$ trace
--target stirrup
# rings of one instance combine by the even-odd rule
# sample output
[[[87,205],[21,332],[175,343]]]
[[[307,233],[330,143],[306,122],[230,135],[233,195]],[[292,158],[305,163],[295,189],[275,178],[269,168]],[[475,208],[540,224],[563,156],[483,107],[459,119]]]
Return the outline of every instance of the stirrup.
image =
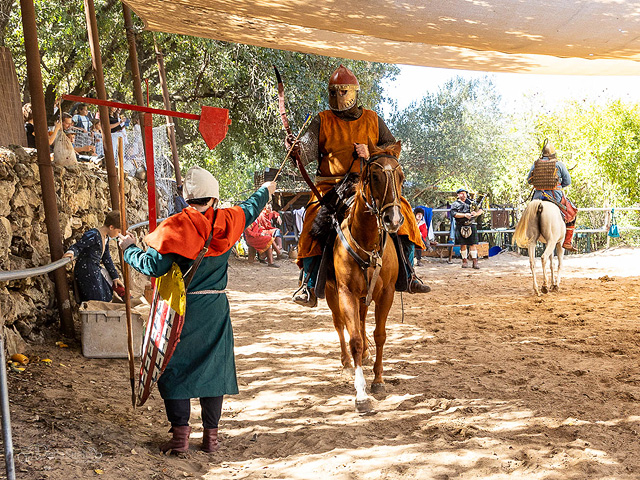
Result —
[[[570,244],[567,246],[563,244],[562,246],[564,250],[572,252],[576,252],[578,250],[571,244]]]
[[[312,308],[317,306],[318,300],[313,289],[310,289],[306,284],[302,284],[304,285],[294,292],[292,299],[294,303]]]

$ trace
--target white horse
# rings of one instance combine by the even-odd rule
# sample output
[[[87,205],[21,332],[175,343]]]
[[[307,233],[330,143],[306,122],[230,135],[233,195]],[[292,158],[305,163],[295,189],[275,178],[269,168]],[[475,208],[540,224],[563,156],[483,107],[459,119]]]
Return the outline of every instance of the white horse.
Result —
[[[521,218],[516,227],[514,235],[514,241],[521,248],[528,248],[534,291],[538,296],[549,291],[546,268],[548,259],[551,275],[551,291],[557,291],[560,283],[560,273],[562,266],[564,250],[562,246],[566,231],[566,226],[559,207],[552,202],[537,200],[532,200],[524,211]],[[541,291],[538,287],[535,271],[535,250],[537,241],[545,243],[546,247],[541,257],[543,276],[543,283]],[[558,260],[557,272],[554,276],[553,261],[553,253],[555,249]]]

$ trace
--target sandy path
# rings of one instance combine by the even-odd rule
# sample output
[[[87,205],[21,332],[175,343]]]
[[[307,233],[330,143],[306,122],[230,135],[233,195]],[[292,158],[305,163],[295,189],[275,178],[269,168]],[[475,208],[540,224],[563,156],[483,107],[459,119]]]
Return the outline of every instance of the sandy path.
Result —
[[[53,358],[54,366],[31,365],[24,374],[9,374],[19,479],[109,478],[118,479],[182,478],[383,479],[640,479],[640,367],[638,362],[640,249],[620,249],[567,258],[561,292],[539,298],[533,296],[527,258],[507,253],[481,262],[481,271],[464,270],[436,259],[418,270],[434,290],[427,296],[404,295],[404,324],[398,294],[390,316],[384,364],[387,393],[375,396],[375,414],[363,416],[354,411],[352,378],[340,369],[338,341],[325,302],[312,311],[292,304],[289,299],[297,278],[297,268],[286,260],[278,270],[232,261],[229,290],[236,341],[236,354],[241,393],[226,400],[220,429],[224,436],[223,449],[211,456],[197,451],[200,419],[194,403],[192,451],[179,458],[158,455],[156,445],[168,435],[160,398],[152,398],[146,407],[133,412],[129,406],[126,361],[83,359],[77,346],[63,350],[47,345],[33,348],[32,354]],[[370,367],[366,368],[367,382],[373,380]]]

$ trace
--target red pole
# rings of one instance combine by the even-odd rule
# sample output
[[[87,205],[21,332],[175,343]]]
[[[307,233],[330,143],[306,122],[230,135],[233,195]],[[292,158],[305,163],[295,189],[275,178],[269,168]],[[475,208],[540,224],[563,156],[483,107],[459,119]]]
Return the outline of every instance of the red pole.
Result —
[[[157,223],[156,198],[156,190],[154,166],[153,132],[153,122],[151,113],[144,113],[145,137],[145,154],[147,170],[148,201],[149,221],[149,231],[151,232],[156,229]]]
[[[27,72],[33,115],[38,164],[45,216],[45,221],[52,262],[58,260],[63,256],[62,240],[57,207],[53,169],[50,158],[46,116],[46,110],[42,83],[35,11],[33,0],[20,0],[27,64]],[[74,334],[74,326],[70,302],[68,286],[65,269],[59,268],[53,272],[57,305],[60,314],[61,330],[64,335],[73,338]]]

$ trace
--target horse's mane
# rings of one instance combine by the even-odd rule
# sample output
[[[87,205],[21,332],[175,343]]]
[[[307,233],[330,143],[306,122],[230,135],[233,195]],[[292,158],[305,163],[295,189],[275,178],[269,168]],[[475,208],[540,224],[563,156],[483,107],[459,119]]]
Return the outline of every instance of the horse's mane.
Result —
[[[358,172],[352,172],[347,175],[336,187],[325,195],[326,203],[320,208],[312,226],[310,233],[311,237],[315,239],[324,247],[329,239],[333,230],[332,219],[334,214],[340,224],[346,215],[347,208],[344,202],[355,194],[356,186],[359,182],[360,176]]]

